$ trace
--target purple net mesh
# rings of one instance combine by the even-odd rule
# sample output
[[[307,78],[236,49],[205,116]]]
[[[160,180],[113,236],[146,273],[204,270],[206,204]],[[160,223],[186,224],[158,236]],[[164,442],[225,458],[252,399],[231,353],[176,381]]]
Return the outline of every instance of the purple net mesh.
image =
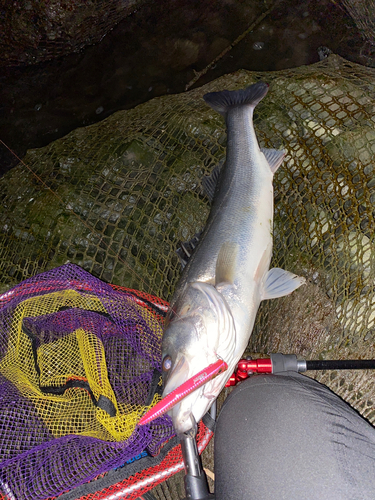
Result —
[[[138,426],[137,422],[147,409],[160,400],[161,384],[160,374],[162,323],[167,303],[146,294],[108,285],[74,265],[68,264],[24,281],[0,297],[0,491],[10,499],[43,499],[59,495],[93,479],[100,474],[122,465],[128,460],[145,450],[151,455],[156,455],[162,446],[174,433],[169,417],[163,416],[146,426]]]

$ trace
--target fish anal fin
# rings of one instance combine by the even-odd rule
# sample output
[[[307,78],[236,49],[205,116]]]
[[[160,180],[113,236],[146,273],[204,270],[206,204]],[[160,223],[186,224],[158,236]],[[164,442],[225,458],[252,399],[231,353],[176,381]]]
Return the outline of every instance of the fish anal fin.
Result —
[[[305,283],[305,278],[279,268],[271,268],[264,277],[261,293],[261,300],[264,300],[282,297],[291,293]]]
[[[269,165],[271,170],[274,174],[282,163],[285,156],[285,151],[281,150],[271,149],[262,148],[261,151],[264,155]]]
[[[270,242],[264,250],[257,267],[254,274],[254,280],[258,283],[260,283],[266,271],[269,268],[272,250],[272,242]]]
[[[215,280],[215,286],[224,283],[234,284],[235,271],[237,260],[239,247],[237,243],[228,241],[224,242],[220,249],[218,256],[216,265]]]

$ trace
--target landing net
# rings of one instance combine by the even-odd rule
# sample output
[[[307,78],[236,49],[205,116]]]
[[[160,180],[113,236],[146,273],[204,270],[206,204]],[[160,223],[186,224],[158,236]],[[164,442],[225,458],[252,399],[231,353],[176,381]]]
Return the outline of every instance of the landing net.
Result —
[[[152,457],[156,456],[174,433],[170,418],[163,416],[144,426],[137,426],[138,419],[161,398],[160,352],[163,320],[167,307],[167,302],[150,295],[108,285],[71,263],[61,267],[26,280],[0,296],[0,489],[11,499],[43,499],[67,492],[114,470],[119,471],[140,458],[148,458],[148,466],[153,465]],[[112,477],[112,484],[119,481]]]

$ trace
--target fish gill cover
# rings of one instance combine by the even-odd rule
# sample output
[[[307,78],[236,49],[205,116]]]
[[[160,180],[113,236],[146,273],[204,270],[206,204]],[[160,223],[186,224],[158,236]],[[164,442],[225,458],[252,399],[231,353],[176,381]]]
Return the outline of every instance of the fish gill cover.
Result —
[[[21,163],[0,180],[0,282],[4,292],[20,281],[68,262],[77,264],[102,280],[151,293],[167,300],[171,297],[181,271],[176,252],[181,240],[185,241],[201,230],[209,211],[209,202],[201,187],[201,180],[225,155],[226,135],[223,119],[203,103],[202,96],[208,92],[243,88],[259,79],[271,83],[268,97],[256,108],[254,124],[261,147],[283,149],[288,154],[274,177],[275,203],[273,265],[307,277],[309,283],[289,297],[266,302],[261,305],[249,346],[249,351],[294,353],[307,358],[374,358],[375,322],[374,292],[375,264],[374,232],[375,170],[373,159],[375,148],[375,71],[332,56],[312,66],[270,73],[239,72],[225,76],[203,87],[183,94],[157,98],[128,111],[120,111],[98,124],[79,129],[42,149],[29,151],[24,161],[41,180],[43,184]],[[375,388],[372,372],[320,372],[314,376],[329,386],[371,421],[375,423]]]

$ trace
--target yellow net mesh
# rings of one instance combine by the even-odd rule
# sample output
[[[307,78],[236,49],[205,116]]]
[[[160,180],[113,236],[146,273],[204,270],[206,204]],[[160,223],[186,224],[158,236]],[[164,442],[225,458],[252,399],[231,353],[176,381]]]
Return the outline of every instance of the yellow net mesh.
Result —
[[[163,416],[144,426],[137,425],[141,416],[161,398],[161,341],[163,320],[167,304],[160,299],[137,291],[111,286],[95,278],[75,265],[68,264],[23,281],[0,297],[0,493],[6,493],[10,498],[29,499],[42,499],[57,495],[96,478],[100,474],[116,470],[141,453],[145,456],[155,456],[173,434],[173,427],[169,417]]]
[[[19,393],[33,403],[38,415],[55,438],[70,434],[89,436],[108,441],[125,441],[132,434],[140,416],[160,399],[160,394],[156,393],[149,405],[145,406],[128,399],[118,403],[109,381],[104,347],[97,332],[90,332],[89,327],[79,328],[52,341],[46,341],[47,333],[43,330],[32,332],[24,323],[30,318],[42,317],[47,323],[48,315],[52,319],[54,314],[65,309],[81,309],[83,316],[86,311],[108,314],[98,297],[80,294],[74,290],[64,290],[24,300],[15,308],[11,325],[8,331],[8,345],[7,352],[0,363],[0,373],[18,389]],[[150,367],[140,354],[138,361],[134,355],[133,361],[136,365],[132,372],[138,371],[140,375],[138,390],[142,392],[142,382],[145,387],[149,386],[149,381],[142,379],[142,373]],[[97,401],[105,397],[111,404],[113,414],[92,403]],[[161,325],[152,320],[153,332],[161,338]],[[67,387],[68,382],[81,381],[87,384],[76,387]],[[64,387],[63,394],[58,393],[54,394],[54,388]],[[142,315],[152,315],[138,307],[137,312],[142,311]],[[37,338],[38,347],[32,342]],[[130,379],[132,373],[124,374]],[[156,348],[151,343],[149,349]],[[144,339],[146,349],[148,340]],[[90,390],[94,396],[90,398]]]

